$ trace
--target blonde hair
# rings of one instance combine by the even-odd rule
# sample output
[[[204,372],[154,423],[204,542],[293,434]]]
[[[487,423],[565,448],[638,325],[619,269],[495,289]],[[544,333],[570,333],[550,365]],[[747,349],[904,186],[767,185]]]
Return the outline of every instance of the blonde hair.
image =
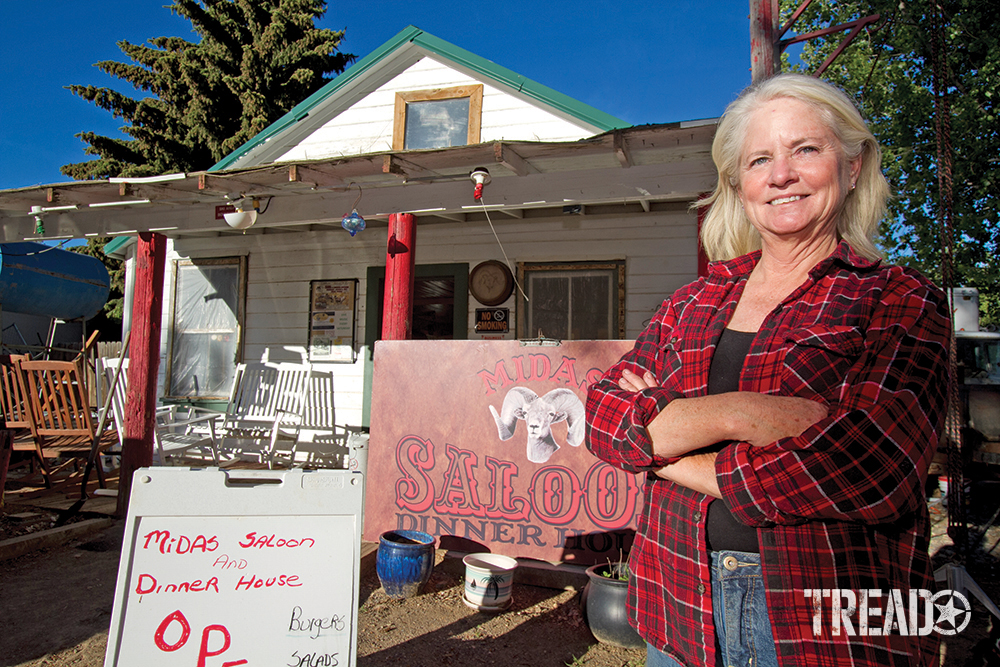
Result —
[[[789,73],[777,75],[749,87],[728,107],[720,120],[712,146],[712,156],[718,172],[718,181],[713,194],[697,203],[697,207],[709,207],[702,226],[701,242],[710,260],[730,259],[760,248],[761,238],[744,213],[738,194],[741,155],[751,116],[763,105],[777,98],[792,98],[812,106],[838,139],[846,159],[852,161],[860,156],[862,161],[855,189],[849,192],[836,224],[839,237],[848,241],[858,254],[871,259],[881,257],[874,241],[879,224],[885,213],[890,188],[881,170],[881,149],[853,102],[844,92],[830,84],[809,76]]]

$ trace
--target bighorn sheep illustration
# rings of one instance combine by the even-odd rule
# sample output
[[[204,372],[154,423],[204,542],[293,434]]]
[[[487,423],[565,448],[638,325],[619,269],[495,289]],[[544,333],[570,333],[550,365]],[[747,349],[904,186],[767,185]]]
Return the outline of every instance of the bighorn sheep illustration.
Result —
[[[504,441],[513,437],[517,419],[524,420],[528,429],[527,440],[527,459],[535,463],[545,463],[559,447],[551,433],[551,424],[566,420],[568,429],[567,444],[576,448],[583,442],[585,431],[585,411],[582,401],[572,390],[565,388],[554,389],[541,397],[529,389],[522,387],[511,387],[503,402],[502,411],[499,415],[493,406],[488,406],[497,426],[499,438]]]

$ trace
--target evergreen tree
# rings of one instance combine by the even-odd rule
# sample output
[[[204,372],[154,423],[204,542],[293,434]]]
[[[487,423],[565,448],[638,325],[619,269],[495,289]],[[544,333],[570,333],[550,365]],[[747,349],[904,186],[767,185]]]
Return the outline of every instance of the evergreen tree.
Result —
[[[108,138],[88,131],[77,135],[88,144],[85,152],[99,159],[62,166],[62,173],[75,179],[94,179],[120,176],[135,177],[206,169],[247,141],[329,81],[327,75],[340,73],[356,57],[337,51],[344,32],[315,28],[315,21],[326,12],[326,0],[174,0],[170,11],[189,20],[200,39],[194,43],[178,37],[154,37],[142,46],[123,41],[117,44],[132,62],[103,61],[95,66],[150,95],[139,100],[104,87],[70,85],[69,90],[124,120],[127,139]]]
[[[1000,175],[1000,121],[997,116],[1000,99],[1000,14],[991,4],[970,0],[815,0],[794,28],[803,33],[877,13],[883,18],[877,26],[861,34],[822,76],[855,96],[885,152],[883,167],[895,190],[890,216],[883,228],[883,248],[891,262],[913,265],[940,283],[942,277],[937,144],[939,118],[934,99],[934,63],[941,62],[939,85],[949,94],[953,172],[954,285],[979,288],[983,324],[1000,324],[1000,225],[997,220],[998,190]],[[814,71],[843,38],[843,34],[809,42],[801,55],[808,71]],[[786,14],[794,10],[795,2],[782,7]]]

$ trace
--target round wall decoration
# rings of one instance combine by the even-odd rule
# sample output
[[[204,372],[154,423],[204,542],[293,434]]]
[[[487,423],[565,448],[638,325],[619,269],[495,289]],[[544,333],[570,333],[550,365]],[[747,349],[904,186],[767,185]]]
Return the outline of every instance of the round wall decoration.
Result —
[[[469,278],[469,286],[472,296],[483,305],[494,306],[501,304],[509,298],[513,291],[514,285],[514,280],[510,270],[505,264],[495,260],[488,260],[477,265],[471,270]]]

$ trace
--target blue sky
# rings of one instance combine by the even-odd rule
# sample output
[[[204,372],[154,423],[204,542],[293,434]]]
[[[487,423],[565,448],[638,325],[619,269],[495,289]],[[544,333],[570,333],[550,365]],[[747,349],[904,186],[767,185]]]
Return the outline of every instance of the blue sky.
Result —
[[[508,0],[501,2],[394,0],[357,0],[350,2],[330,2],[320,27],[347,31],[341,50],[363,57],[410,24],[556,90],[636,125],[716,117],[750,80],[748,0],[627,2]],[[63,164],[85,160],[84,144],[73,135],[85,130],[116,137],[122,122],[63,88],[72,84],[111,87],[135,96],[135,90],[92,66],[101,60],[129,61],[116,45],[120,39],[139,44],[154,36],[175,35],[195,40],[188,23],[165,8],[170,0],[49,0],[42,9],[35,1],[0,0],[0,24],[5,28],[0,50],[4,85],[0,86],[0,189],[66,182],[59,169]]]

